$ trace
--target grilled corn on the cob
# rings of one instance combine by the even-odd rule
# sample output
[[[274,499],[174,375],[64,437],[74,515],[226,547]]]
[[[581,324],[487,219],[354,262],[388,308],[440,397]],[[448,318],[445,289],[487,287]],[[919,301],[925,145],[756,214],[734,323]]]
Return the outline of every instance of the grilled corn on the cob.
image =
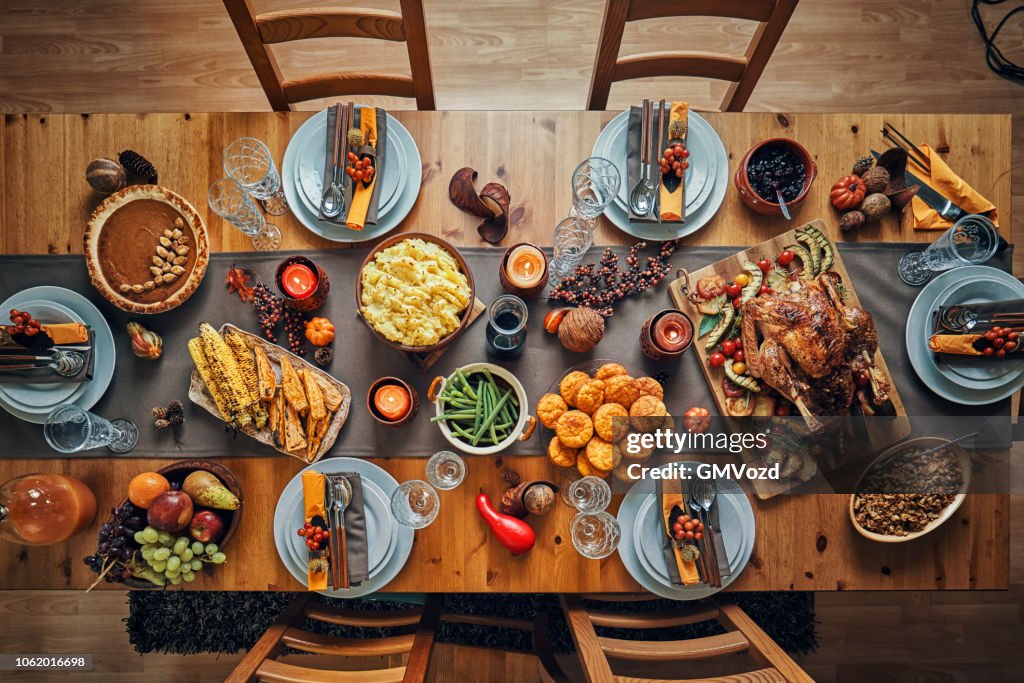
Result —
[[[252,352],[245,343],[241,336],[231,332],[221,335],[231,350],[248,392],[247,400],[250,405],[258,401],[258,377],[255,363]]]
[[[207,360],[201,339],[197,337],[189,340],[188,349],[199,374],[211,395],[218,410],[225,421],[229,421],[232,419],[229,409],[227,400],[214,379],[213,372]]]
[[[209,366],[213,382],[223,394],[229,414],[238,427],[244,427],[252,422],[252,415],[247,411],[252,402],[249,398],[249,390],[230,347],[216,330],[207,323],[201,323],[199,327],[204,353]]]

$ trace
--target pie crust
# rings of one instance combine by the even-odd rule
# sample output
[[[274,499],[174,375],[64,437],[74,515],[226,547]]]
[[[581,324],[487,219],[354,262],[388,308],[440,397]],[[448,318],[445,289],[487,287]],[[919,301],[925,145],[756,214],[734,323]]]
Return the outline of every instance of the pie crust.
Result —
[[[89,277],[93,285],[103,296],[120,309],[131,313],[142,314],[162,313],[173,309],[185,302],[196,290],[204,277],[209,261],[209,247],[207,231],[203,220],[191,203],[176,193],[159,185],[133,185],[114,193],[100,204],[93,212],[87,224],[84,235],[84,250]],[[103,266],[101,240],[105,226],[116,211],[143,200],[155,201],[169,206],[182,220],[191,232],[190,249],[194,254],[194,261],[182,284],[178,285],[164,297],[144,302],[136,300],[131,293],[123,294],[118,290],[122,283],[110,282]],[[130,257],[147,260],[150,255],[137,252]],[[147,299],[152,299],[152,294],[162,292],[160,287],[147,293]],[[140,237],[149,240],[144,227],[140,226]],[[149,228],[158,230],[173,226],[160,224]]]

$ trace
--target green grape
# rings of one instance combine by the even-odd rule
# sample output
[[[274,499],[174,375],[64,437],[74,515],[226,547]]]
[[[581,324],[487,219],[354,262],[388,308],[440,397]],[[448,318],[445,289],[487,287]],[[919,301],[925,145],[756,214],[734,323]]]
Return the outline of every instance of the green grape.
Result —
[[[189,583],[193,582],[196,578],[195,573],[185,573],[180,576],[184,582]]]
[[[219,548],[215,543],[210,543],[205,546],[205,554],[212,556],[213,555],[218,552]]]
[[[154,552],[154,558],[159,561],[165,561],[170,557],[171,553],[170,549],[165,547],[161,547]]]
[[[155,550],[152,546],[144,546],[141,551],[141,555],[143,559],[148,561],[153,559],[153,557]]]
[[[217,552],[212,555],[211,559],[214,564],[223,564],[226,560],[226,555],[222,552]]]
[[[186,573],[192,573],[193,571],[190,562],[185,562],[183,561],[180,566],[180,570],[183,574]]]
[[[183,578],[179,575],[176,575],[172,577],[169,577],[170,583],[173,585],[179,585],[183,582]]]
[[[161,573],[166,570],[166,562],[162,561],[154,561],[151,565],[155,572]]]
[[[168,570],[177,570],[181,565],[181,558],[175,555],[168,558],[167,561],[167,566]]]
[[[189,563],[193,571],[198,571],[202,569],[202,561],[198,559],[194,559]]]
[[[145,537],[142,531],[136,531],[133,537],[136,543],[141,545],[145,543]]]
[[[159,538],[159,534],[156,530],[151,527],[146,527],[141,533],[146,543],[154,544],[158,542]]]
[[[192,542],[191,548],[195,556],[196,555],[203,555],[205,547],[203,543],[199,541]]]
[[[168,532],[164,531],[160,531],[158,534],[158,538],[159,542],[163,545],[168,545],[172,540],[172,536]]]
[[[165,577],[169,579],[179,576],[181,574],[180,570],[173,570],[169,568],[164,572]]]
[[[187,563],[191,561],[194,556],[194,551],[190,548],[186,548],[180,555],[181,559],[183,563]]]
[[[173,547],[173,553],[179,556],[189,547],[188,540],[184,538],[179,538],[175,543]]]

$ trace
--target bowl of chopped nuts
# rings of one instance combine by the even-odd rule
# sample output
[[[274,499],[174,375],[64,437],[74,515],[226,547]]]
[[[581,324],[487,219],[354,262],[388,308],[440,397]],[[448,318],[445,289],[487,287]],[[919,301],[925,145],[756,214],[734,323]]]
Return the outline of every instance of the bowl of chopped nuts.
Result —
[[[971,456],[966,450],[944,438],[934,437],[920,437],[903,442],[886,450],[865,469],[851,496],[849,510],[851,522],[858,533],[869,540],[887,543],[908,542],[932,532],[952,517],[962,503],[970,486],[971,472]]]

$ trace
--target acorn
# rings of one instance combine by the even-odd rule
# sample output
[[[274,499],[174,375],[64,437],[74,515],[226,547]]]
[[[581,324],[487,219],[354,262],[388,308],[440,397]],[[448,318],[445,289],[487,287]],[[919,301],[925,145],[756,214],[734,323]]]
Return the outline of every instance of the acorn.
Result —
[[[364,141],[364,137],[361,129],[353,127],[348,130],[347,135],[347,142],[350,147],[361,147]]]
[[[126,186],[127,178],[125,169],[119,162],[106,158],[98,158],[89,163],[86,170],[86,179],[90,186],[99,194],[108,195],[118,191]]]
[[[861,177],[864,183],[868,194],[885,192],[890,180],[890,174],[885,168],[876,165],[864,172]]]
[[[854,175],[861,176],[875,165],[874,158],[870,155],[865,155],[856,160],[851,171]]]

